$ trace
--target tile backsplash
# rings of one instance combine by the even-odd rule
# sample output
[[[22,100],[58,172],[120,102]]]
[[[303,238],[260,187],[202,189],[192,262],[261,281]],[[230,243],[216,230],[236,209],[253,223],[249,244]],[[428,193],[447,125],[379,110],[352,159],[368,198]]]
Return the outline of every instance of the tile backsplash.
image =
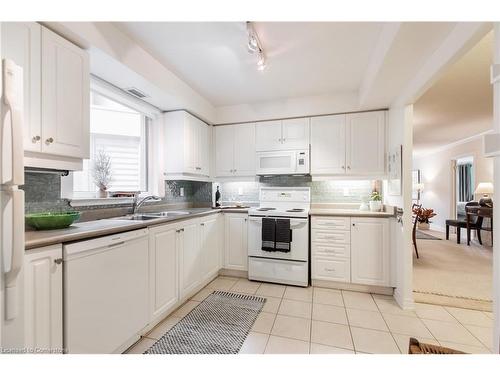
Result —
[[[272,177],[262,177],[257,181],[235,182],[225,182],[174,181],[165,181],[165,197],[160,204],[171,203],[187,203],[199,206],[207,206],[211,205],[216,186],[220,186],[221,199],[224,204],[240,201],[250,205],[258,205],[259,197],[259,190],[261,186],[311,187],[311,203],[352,203],[361,202],[362,197],[370,195],[374,185],[372,180],[348,180],[312,181],[311,176],[274,176]],[[63,211],[72,209],[67,199],[61,199],[61,178],[58,174],[25,172],[25,185],[21,187],[25,192],[25,213],[48,211]],[[106,204],[98,206],[78,207],[80,211],[101,209],[117,206]],[[184,192],[181,197],[181,188]]]
[[[261,177],[259,181],[243,182],[228,182],[214,183],[214,192],[219,185],[221,194],[221,201],[227,204],[231,202],[239,201],[251,204],[257,204],[259,200],[259,187],[264,186],[303,187],[310,187],[311,191],[311,203],[356,203],[361,202],[363,197],[371,194],[374,184],[373,180],[342,180],[320,181],[312,181],[311,176],[274,176],[272,177]]]

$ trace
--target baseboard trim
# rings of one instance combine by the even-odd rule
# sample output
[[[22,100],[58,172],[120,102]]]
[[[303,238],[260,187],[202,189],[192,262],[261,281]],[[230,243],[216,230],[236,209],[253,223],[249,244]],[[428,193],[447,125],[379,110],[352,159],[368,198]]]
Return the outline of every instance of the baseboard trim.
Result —
[[[413,293],[412,292],[410,297],[404,298],[402,294],[399,292],[398,288],[395,288],[394,293],[394,299],[403,310],[413,310],[415,307],[415,305],[413,297]]]
[[[375,286],[356,284],[330,281],[313,279],[311,282],[312,286],[327,288],[344,290],[370,293],[388,295],[392,296],[394,293],[394,288],[392,287]]]
[[[237,270],[227,269],[223,269],[219,270],[219,275],[222,276],[235,277],[244,278],[248,278],[248,271]]]

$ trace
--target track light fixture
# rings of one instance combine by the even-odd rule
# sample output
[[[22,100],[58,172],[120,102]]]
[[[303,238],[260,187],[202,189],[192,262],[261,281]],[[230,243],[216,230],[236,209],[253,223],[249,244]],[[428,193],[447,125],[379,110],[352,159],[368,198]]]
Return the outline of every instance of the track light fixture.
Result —
[[[257,34],[251,22],[249,21],[246,22],[248,38],[247,49],[249,53],[257,55],[257,69],[261,71],[265,69],[266,65],[266,58],[259,39]]]

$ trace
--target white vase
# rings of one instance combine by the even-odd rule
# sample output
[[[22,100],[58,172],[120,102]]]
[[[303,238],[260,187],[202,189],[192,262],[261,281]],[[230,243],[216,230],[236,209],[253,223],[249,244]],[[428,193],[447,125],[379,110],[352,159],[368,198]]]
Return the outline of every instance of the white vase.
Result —
[[[378,212],[381,211],[382,206],[382,202],[380,201],[369,201],[370,211],[374,212]]]
[[[419,222],[418,224],[418,228],[422,230],[429,230],[430,228],[430,224],[428,223]]]

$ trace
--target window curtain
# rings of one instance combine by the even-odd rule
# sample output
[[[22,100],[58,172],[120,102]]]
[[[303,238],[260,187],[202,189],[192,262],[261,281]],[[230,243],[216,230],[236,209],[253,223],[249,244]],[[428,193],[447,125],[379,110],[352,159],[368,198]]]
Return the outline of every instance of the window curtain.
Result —
[[[458,202],[468,202],[473,199],[472,184],[472,164],[461,164],[457,166],[458,180],[459,184],[458,185]]]

